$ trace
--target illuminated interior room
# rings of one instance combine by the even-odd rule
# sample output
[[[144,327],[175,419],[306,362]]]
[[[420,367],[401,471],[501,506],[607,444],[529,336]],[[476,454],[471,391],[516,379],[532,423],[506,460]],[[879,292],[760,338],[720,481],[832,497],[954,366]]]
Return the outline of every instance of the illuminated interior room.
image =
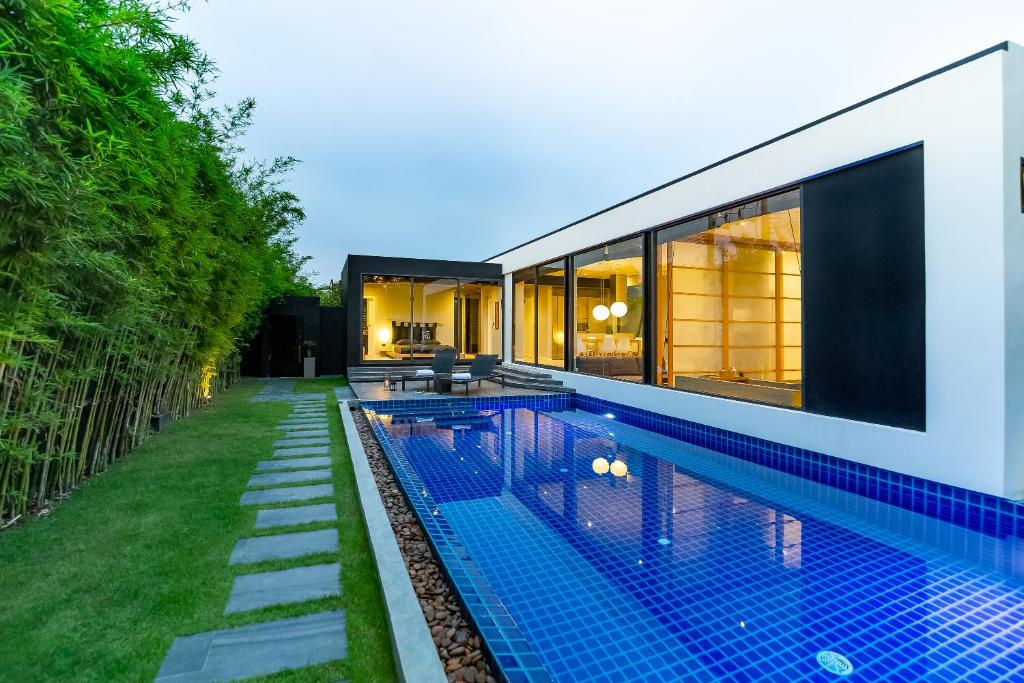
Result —
[[[350,367],[365,364],[429,364],[439,348],[455,348],[460,360],[470,360],[478,354],[501,354],[502,286],[499,269],[488,264],[365,256],[349,256],[342,278],[347,287],[345,294],[348,323],[348,358]]]
[[[644,322],[643,267],[643,245],[640,236],[589,251],[574,257],[575,315],[575,368],[578,372],[634,382],[643,381],[643,326]]]
[[[657,232],[657,314],[656,383],[667,387],[795,407],[801,406],[801,275],[799,190],[793,191],[737,206]]]
[[[543,366],[559,368],[563,367],[565,356],[565,263],[563,258],[557,261],[519,272],[513,282],[513,311],[514,325],[513,354],[517,361]]]

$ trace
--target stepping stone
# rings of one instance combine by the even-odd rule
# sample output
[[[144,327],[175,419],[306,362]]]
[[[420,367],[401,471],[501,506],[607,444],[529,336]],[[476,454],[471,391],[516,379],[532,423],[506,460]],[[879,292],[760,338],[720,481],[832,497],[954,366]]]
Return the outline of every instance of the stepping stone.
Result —
[[[329,469],[302,470],[291,472],[274,472],[262,474],[256,474],[251,477],[247,485],[249,488],[262,486],[269,486],[293,483],[300,483],[330,480],[333,472]]]
[[[297,419],[321,417],[326,417],[326,411],[322,410],[305,410],[301,411],[294,411],[288,418]]]
[[[276,458],[286,458],[298,456],[315,455],[320,455],[327,454],[329,450],[328,446],[310,446],[276,449],[272,455]]]
[[[323,597],[341,595],[340,566],[337,562],[283,570],[243,575],[235,578],[230,596],[224,614],[254,610],[270,606],[301,602]]]
[[[314,422],[297,424],[279,424],[275,429],[289,431],[295,431],[308,430],[318,428],[327,429],[328,425],[327,421],[318,421]]]
[[[288,533],[276,535],[238,539],[229,560],[229,565],[245,564],[300,557],[317,553],[338,552],[338,530],[333,529]]]
[[[286,448],[300,446],[326,445],[330,443],[329,437],[318,437],[316,438],[293,438],[278,440],[274,441],[273,446],[276,448]],[[293,433],[290,437],[296,437]]]
[[[308,500],[325,497],[334,497],[333,484],[318,484],[316,485],[279,488],[254,491],[247,491],[241,495],[240,505],[257,505]]]
[[[292,431],[287,434],[288,439],[289,438],[327,437],[329,433],[327,429],[308,429],[303,427],[296,431]]]
[[[255,528],[260,529],[327,521],[337,521],[336,506],[332,503],[308,505],[294,507],[259,510],[256,517]]]
[[[331,457],[313,457],[311,458],[296,458],[274,461],[275,460],[261,461],[257,464],[257,471],[272,471],[319,467],[327,467],[331,465]]]
[[[155,679],[156,683],[170,683],[228,681],[257,676],[344,659],[347,655],[346,622],[344,610],[334,610],[303,616],[202,633],[175,639]]]
[[[323,422],[326,422],[326,416],[312,416],[314,417],[290,418],[285,418],[278,424],[285,425],[299,425]]]

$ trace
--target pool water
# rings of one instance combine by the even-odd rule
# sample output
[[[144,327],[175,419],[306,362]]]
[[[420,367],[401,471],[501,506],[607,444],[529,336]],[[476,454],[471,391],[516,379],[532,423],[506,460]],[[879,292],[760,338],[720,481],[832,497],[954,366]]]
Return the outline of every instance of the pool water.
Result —
[[[488,409],[427,405],[367,411],[397,477],[507,680],[608,681],[1024,680],[1024,547],[1020,538],[985,535],[715,452],[581,410]]]

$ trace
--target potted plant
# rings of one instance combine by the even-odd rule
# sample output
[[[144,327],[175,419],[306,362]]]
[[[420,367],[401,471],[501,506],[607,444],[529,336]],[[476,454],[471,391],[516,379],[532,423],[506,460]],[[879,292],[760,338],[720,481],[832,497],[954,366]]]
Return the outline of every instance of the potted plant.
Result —
[[[306,354],[303,360],[303,378],[315,378],[316,374],[316,358],[314,354],[317,343],[311,340],[307,340],[302,343],[306,350]]]

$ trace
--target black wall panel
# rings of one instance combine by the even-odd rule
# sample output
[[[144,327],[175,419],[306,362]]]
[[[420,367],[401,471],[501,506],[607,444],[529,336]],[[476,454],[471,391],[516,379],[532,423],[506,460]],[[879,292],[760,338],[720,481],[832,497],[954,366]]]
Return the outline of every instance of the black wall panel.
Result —
[[[808,181],[802,185],[803,345],[804,408],[810,412],[924,431],[925,427],[925,299],[923,146],[919,146]]]
[[[321,340],[318,352],[318,375],[329,375],[344,374],[346,370],[346,324],[345,309],[341,307],[321,307],[319,311]]]

